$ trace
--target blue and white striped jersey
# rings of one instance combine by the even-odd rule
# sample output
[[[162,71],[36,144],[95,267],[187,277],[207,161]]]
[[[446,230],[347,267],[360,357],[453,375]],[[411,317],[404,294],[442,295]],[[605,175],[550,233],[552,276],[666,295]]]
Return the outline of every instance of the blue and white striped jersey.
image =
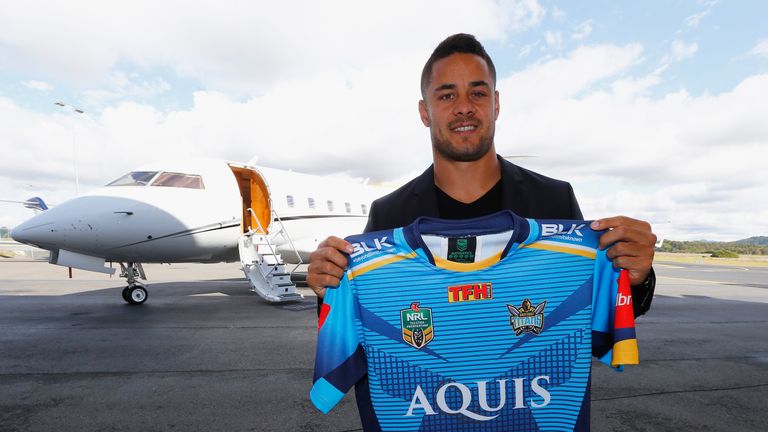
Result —
[[[578,425],[588,428],[589,403],[588,388],[592,355],[616,367],[638,361],[628,277],[614,268],[604,252],[597,249],[599,233],[592,230],[586,221],[532,220],[504,211],[485,217],[462,221],[421,218],[406,227],[349,237],[348,241],[356,247],[339,288],[327,290],[321,311],[313,387],[309,395],[317,408],[327,413],[359,379],[368,373],[375,419],[362,419],[365,425],[375,424],[382,431],[571,431]]]

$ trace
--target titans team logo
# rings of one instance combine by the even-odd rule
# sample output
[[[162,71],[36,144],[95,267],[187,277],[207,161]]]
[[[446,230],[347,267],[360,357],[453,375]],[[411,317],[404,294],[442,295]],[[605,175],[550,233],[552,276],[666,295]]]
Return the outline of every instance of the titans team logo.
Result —
[[[537,335],[542,331],[544,323],[544,311],[546,304],[546,300],[534,307],[529,299],[523,299],[522,305],[518,308],[507,303],[507,307],[510,314],[510,324],[515,333],[517,337],[523,333],[533,333]]]
[[[412,302],[410,308],[401,310],[401,323],[403,340],[407,343],[415,348],[420,349],[433,340],[434,334],[431,308],[419,307],[419,302]]]

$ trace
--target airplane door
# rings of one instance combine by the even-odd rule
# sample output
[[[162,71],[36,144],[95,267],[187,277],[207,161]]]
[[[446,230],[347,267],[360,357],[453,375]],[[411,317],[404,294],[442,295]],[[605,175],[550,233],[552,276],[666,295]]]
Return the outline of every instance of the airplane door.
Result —
[[[241,228],[243,233],[247,232],[251,229],[256,232],[268,234],[269,227],[271,222],[271,202],[269,196],[269,189],[263,177],[254,169],[232,165],[230,163],[230,167],[237,180],[242,199],[242,207],[243,211]],[[248,211],[249,207],[252,211]]]
[[[253,211],[251,214],[252,227],[254,231],[267,234],[271,220],[271,213],[269,195],[266,184],[260,174],[254,171],[250,181],[250,207]],[[260,224],[256,223],[257,218]],[[260,225],[263,229],[258,228]]]

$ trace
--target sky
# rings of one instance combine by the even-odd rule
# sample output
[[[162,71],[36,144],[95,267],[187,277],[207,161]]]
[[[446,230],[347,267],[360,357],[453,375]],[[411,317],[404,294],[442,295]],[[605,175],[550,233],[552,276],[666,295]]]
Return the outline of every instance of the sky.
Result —
[[[586,219],[623,215],[649,221],[657,234],[669,239],[729,241],[768,233],[768,25],[767,1],[668,0],[643,2],[518,0],[357,2],[353,1],[71,1],[67,2],[0,0],[0,200],[20,200],[37,195],[54,205],[76,196],[75,171],[79,177],[80,193],[92,190],[147,162],[182,157],[212,157],[304,172],[400,184],[421,173],[431,162],[430,131],[421,124],[417,109],[420,69],[436,45],[451,33],[476,34],[496,63],[501,111],[496,127],[496,150],[520,166],[572,183]],[[0,203],[0,226],[13,227],[33,214],[19,205]]]

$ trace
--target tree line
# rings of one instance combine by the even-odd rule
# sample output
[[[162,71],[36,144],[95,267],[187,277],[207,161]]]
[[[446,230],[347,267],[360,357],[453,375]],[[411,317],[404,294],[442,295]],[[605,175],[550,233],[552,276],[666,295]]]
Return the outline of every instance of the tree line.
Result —
[[[768,245],[761,241],[753,241],[749,239],[733,242],[692,241],[685,241],[665,240],[662,245],[658,250],[662,252],[683,253],[694,253],[707,254],[720,257],[736,257],[739,255],[768,255]]]

